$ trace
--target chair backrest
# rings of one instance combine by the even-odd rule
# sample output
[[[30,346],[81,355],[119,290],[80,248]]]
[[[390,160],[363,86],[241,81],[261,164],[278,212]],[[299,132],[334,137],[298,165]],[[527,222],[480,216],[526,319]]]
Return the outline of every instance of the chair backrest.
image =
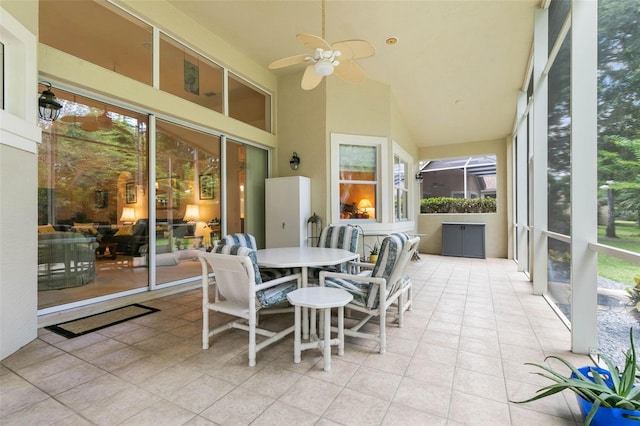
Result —
[[[386,236],[382,243],[377,261],[372,272],[372,276],[386,279],[388,289],[392,288],[403,276],[406,267],[413,254],[417,249],[420,239],[419,237],[410,238],[406,233],[397,233]]]
[[[226,300],[241,304],[249,305],[251,298],[255,298],[255,293],[252,293],[252,287],[262,283],[258,269],[255,251],[246,247],[227,245],[219,245],[210,253],[200,251],[198,255],[201,260],[203,259],[213,268],[218,293],[223,296]]]
[[[245,233],[236,233],[227,235],[222,238],[220,243],[221,245],[240,246],[249,248],[253,250],[257,250],[257,246],[255,237],[253,235]]]
[[[356,254],[358,248],[359,228],[349,225],[331,225],[324,228],[321,232],[318,243],[318,247],[333,248],[338,248],[348,250]]]

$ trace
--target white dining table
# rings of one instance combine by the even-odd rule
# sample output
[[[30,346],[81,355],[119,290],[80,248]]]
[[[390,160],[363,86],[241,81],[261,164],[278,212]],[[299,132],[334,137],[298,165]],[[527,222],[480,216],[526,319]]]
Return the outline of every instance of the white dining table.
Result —
[[[358,254],[344,249],[317,247],[283,247],[279,248],[271,248],[256,250],[258,265],[262,267],[279,268],[301,268],[301,273],[302,287],[307,287],[308,283],[308,267],[317,267],[338,265],[358,258]],[[308,338],[309,332],[308,312],[305,308],[303,311],[303,338]]]

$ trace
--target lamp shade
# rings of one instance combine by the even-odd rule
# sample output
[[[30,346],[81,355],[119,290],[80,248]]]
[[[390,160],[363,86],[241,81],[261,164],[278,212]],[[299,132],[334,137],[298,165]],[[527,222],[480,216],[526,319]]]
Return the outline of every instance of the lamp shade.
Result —
[[[373,208],[373,206],[370,200],[366,198],[360,200],[357,206],[357,208],[361,210],[365,210],[371,208]]]
[[[186,208],[185,214],[183,218],[184,222],[196,222],[200,220],[199,213],[199,209],[198,205],[188,204]]]
[[[135,212],[134,208],[130,207],[124,207],[122,211],[122,214],[119,221],[133,223],[136,219]]]
[[[322,76],[326,76],[331,75],[334,71],[334,65],[330,62],[326,60],[323,60],[318,62],[314,65],[314,69],[315,73]]]

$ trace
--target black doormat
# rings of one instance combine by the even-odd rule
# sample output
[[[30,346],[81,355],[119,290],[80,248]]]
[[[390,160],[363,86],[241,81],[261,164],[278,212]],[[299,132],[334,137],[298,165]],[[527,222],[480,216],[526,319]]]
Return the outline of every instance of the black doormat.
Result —
[[[159,309],[138,304],[134,304],[101,313],[55,325],[46,327],[46,329],[70,339],[120,323],[159,311]]]

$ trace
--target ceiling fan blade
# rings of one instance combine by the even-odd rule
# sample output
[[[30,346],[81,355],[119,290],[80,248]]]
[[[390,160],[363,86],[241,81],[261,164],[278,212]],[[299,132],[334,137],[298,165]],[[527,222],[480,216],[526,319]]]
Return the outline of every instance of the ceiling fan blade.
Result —
[[[316,50],[314,49],[320,48],[324,50],[331,50],[331,45],[323,39],[317,36],[309,34],[302,33],[296,35],[297,39],[307,48],[311,50]]]
[[[81,117],[84,118],[78,122],[80,122],[80,128],[85,131],[92,132],[96,131],[99,129],[99,125],[97,119],[97,117],[93,116],[89,116],[85,117]]]
[[[299,55],[291,56],[277,60],[271,63],[268,67],[270,69],[277,69],[305,62],[305,58],[309,56],[308,54],[301,54]]]
[[[314,64],[310,64],[306,69],[303,75],[302,79],[301,86],[303,90],[311,90],[318,86],[322,80],[323,76],[316,74],[314,68]]]
[[[376,50],[372,44],[364,40],[344,40],[332,44],[331,49],[334,50],[339,50],[341,53],[341,60],[348,59],[354,59],[371,57],[375,54]]]
[[[340,64],[334,68],[334,74],[346,81],[353,83],[358,83],[364,81],[366,77],[366,74],[363,68],[358,65],[358,64],[351,60],[341,60]]]

